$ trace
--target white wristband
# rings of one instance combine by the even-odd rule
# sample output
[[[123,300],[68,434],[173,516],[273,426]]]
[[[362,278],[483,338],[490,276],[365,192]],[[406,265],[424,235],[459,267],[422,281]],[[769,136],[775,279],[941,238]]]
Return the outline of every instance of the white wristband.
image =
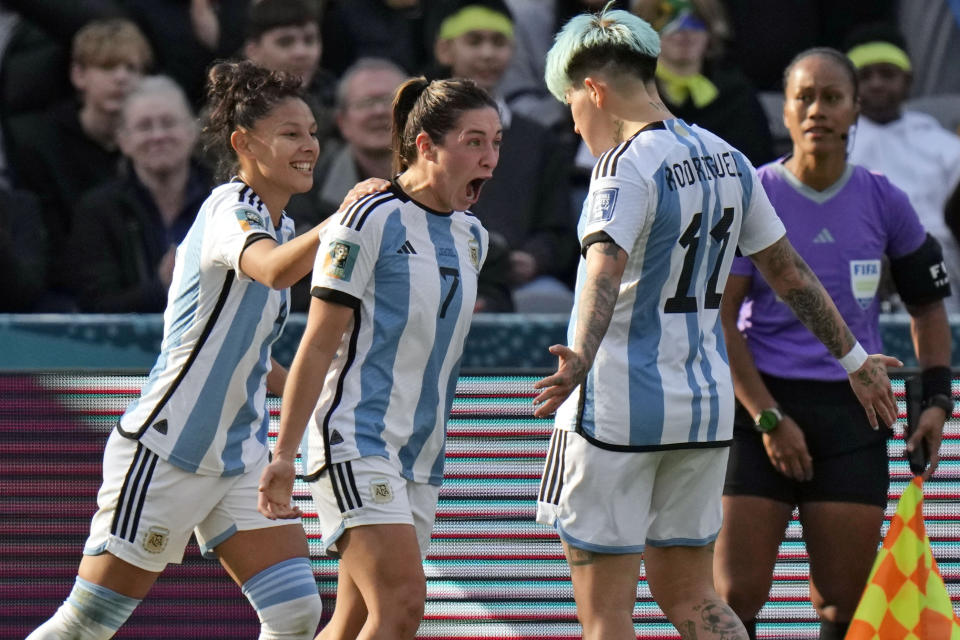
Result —
[[[858,370],[868,358],[868,354],[858,341],[846,355],[838,360],[849,375]]]

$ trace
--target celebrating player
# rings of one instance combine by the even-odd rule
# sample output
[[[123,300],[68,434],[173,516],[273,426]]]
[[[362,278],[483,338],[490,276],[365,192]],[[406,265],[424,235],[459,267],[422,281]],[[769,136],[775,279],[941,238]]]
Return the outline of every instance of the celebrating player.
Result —
[[[673,118],[658,98],[653,82],[659,48],[658,35],[646,22],[622,10],[575,16],[561,31],[548,55],[546,81],[554,96],[569,103],[576,128],[597,160],[579,226],[582,255],[568,345],[549,348],[559,359],[558,372],[538,382],[535,416],[558,412],[540,490],[537,520],[557,527],[570,567],[578,615],[587,640],[635,639],[632,616],[642,559],[654,598],[684,638],[747,638],[743,625],[713,589],[712,544],[721,525],[721,490],[732,431],[733,390],[718,320],[721,295],[736,247],[751,258],[774,289],[845,367],[872,423],[895,420],[896,406],[884,366],[899,362],[884,356],[868,356],[850,332],[817,279],[793,249],[751,166],[741,153],[706,130]]]
[[[270,347],[282,330],[287,316],[288,286],[309,272],[318,246],[319,230],[293,239],[293,223],[282,211],[291,194],[309,190],[318,153],[314,118],[301,96],[298,78],[268,71],[246,63],[216,65],[209,74],[209,119],[204,130],[213,142],[233,152],[223,159],[235,172],[235,179],[212,190],[178,251],[165,317],[161,353],[138,399],[129,406],[108,440],[103,462],[103,482],[73,592],[52,618],[28,636],[32,640],[63,638],[109,639],[133,611],[169,562],[179,563],[192,531],[204,553],[218,559],[258,612],[262,639],[314,637],[322,609],[309,559],[305,533],[299,522],[269,520],[257,511],[257,480],[268,461],[266,392],[282,393],[285,372],[271,361]]]
[[[421,78],[408,81],[398,89],[393,106],[394,166],[398,176],[386,191],[361,198],[326,228],[313,273],[311,306],[305,332],[291,369],[283,401],[280,430],[273,460],[263,474],[261,512],[281,519],[297,513],[290,505],[296,450],[309,421],[304,470],[318,511],[325,550],[341,558],[335,612],[318,638],[415,638],[427,593],[422,561],[429,544],[443,471],[446,426],[477,291],[477,276],[487,254],[488,233],[468,210],[497,165],[502,130],[495,101],[469,79],[427,81]]]

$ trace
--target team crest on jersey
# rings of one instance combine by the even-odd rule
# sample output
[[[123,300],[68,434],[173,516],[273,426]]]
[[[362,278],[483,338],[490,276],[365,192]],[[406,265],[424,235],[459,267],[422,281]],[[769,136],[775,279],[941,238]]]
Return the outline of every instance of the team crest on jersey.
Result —
[[[618,196],[619,188],[605,188],[597,191],[591,194],[591,201],[590,222],[603,221],[608,221],[612,218],[614,209]]]
[[[341,280],[345,282],[349,282],[359,251],[359,245],[341,240],[332,240],[329,244],[323,262],[323,271],[324,275]]]
[[[392,501],[394,497],[391,487],[388,480],[381,478],[370,481],[370,488],[371,494],[375,503],[388,503]]]
[[[468,248],[470,261],[476,269],[480,269],[480,254],[478,241],[474,238],[470,238],[468,241]]]
[[[235,214],[240,224],[241,228],[245,231],[250,231],[253,229],[267,229],[262,215],[252,209],[243,208],[235,210]]]
[[[143,547],[147,551],[155,554],[160,553],[165,549],[170,533],[168,529],[161,527],[153,526],[144,535]]]
[[[873,302],[880,283],[881,262],[878,258],[870,260],[850,260],[850,267],[851,289],[855,298],[862,309],[867,309]]]

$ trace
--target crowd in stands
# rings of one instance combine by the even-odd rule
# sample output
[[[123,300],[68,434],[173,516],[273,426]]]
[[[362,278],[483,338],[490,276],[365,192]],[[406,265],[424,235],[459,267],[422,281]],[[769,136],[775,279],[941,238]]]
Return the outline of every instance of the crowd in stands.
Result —
[[[95,0],[69,4],[54,0],[0,0],[0,266],[0,312],[162,312],[172,271],[173,252],[212,185],[216,168],[198,144],[197,113],[203,112],[202,90],[208,69],[215,60],[246,58],[260,66],[296,73],[307,87],[322,149],[311,192],[294,196],[287,209],[302,233],[332,213],[353,184],[368,177],[391,178],[390,108],[393,92],[408,76],[469,77],[489,91],[499,105],[504,132],[499,166],[474,211],[490,232],[490,254],[479,283],[477,311],[568,312],[578,256],[576,227],[594,160],[575,134],[568,109],[549,94],[543,80],[545,55],[559,27],[577,12],[601,10],[608,0]],[[833,46],[850,55],[862,77],[861,111],[848,143],[850,161],[884,173],[909,196],[925,227],[941,242],[949,275],[960,283],[960,68],[952,61],[960,47],[960,14],[949,0],[810,0],[613,0],[615,6],[637,13],[661,32],[662,52],[657,77],[661,97],[675,115],[721,135],[759,166],[791,151],[783,120],[783,70],[796,53],[812,46]],[[309,277],[292,291],[292,311],[306,311]],[[891,289],[883,310],[902,310]],[[956,295],[947,310],[960,313]]]

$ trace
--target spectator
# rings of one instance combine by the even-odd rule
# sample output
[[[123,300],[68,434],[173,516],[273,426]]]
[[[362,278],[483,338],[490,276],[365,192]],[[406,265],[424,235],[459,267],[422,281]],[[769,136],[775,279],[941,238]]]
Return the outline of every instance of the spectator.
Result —
[[[322,65],[339,76],[357,60],[364,57],[379,57],[391,60],[411,75],[416,74],[423,70],[430,60],[430,51],[424,38],[423,11],[421,0],[329,0],[323,19],[322,33],[325,46]],[[433,4],[437,0],[427,0]]]
[[[725,41],[729,34],[729,25],[719,0],[677,0],[659,4],[651,0],[641,0],[635,3],[635,13],[648,20],[661,33],[661,53],[657,70],[657,81],[661,97],[673,114],[689,123],[697,124],[717,134],[746,155],[754,165],[774,159],[772,136],[766,115],[748,79],[738,69],[722,63],[721,58]]]
[[[490,231],[503,237],[509,249],[509,281],[517,311],[569,311],[572,301],[571,283],[577,255],[573,214],[570,207],[569,180],[572,152],[545,127],[524,115],[512,113],[496,89],[513,53],[513,25],[511,15],[502,0],[461,0],[444,3],[435,46],[436,61],[445,68],[445,75],[470,78],[493,95],[499,104],[504,130],[500,162],[493,178],[484,188],[484,197],[471,209]]]
[[[761,280],[761,272],[744,258],[735,258],[722,298],[720,312],[736,396],[742,406],[737,410],[723,499],[724,522],[717,541],[714,567],[718,590],[756,638],[754,618],[768,598],[778,550],[794,508],[798,508],[810,564],[810,599],[820,618],[820,639],[842,640],[864,588],[877,551],[888,493],[887,430],[897,415],[864,416],[845,370],[786,307],[794,298]],[[857,114],[857,71],[840,51],[819,47],[800,54],[786,69],[784,120],[793,141],[793,154],[759,169],[760,180],[799,254],[823,283],[847,325],[846,334],[874,352],[881,347],[876,294],[882,256],[889,255],[900,293],[909,308],[917,358],[923,370],[924,409],[907,448],[926,447],[932,461],[925,478],[935,470],[944,421],[950,414],[950,330],[941,300],[951,289],[940,273],[939,249],[921,225],[905,194],[884,177],[846,162],[847,133]]]
[[[903,31],[912,62],[912,77],[911,88],[914,96],[924,96],[940,94],[960,94],[960,67],[957,63],[957,53],[960,49],[960,5],[950,0],[902,0],[898,3],[897,22]]]
[[[334,97],[337,81],[333,75],[320,67],[322,44],[320,36],[319,11],[309,0],[260,0],[250,6],[246,30],[246,41],[243,48],[245,57],[258,65],[271,70],[287,71],[300,77],[317,121],[319,138],[322,144],[333,132]]]
[[[117,140],[124,157],[120,176],[87,193],[78,205],[78,215],[70,241],[72,290],[81,311],[112,313],[125,312],[160,312],[164,310],[172,276],[176,247],[183,239],[212,185],[209,172],[191,159],[198,135],[198,128],[184,91],[167,75],[144,78],[127,97],[122,110]]]
[[[598,10],[607,4],[607,0],[505,0],[513,15],[515,50],[498,88],[512,111],[534,119],[552,129],[560,129],[567,134],[570,120],[568,110],[551,96],[544,81],[545,62],[546,54],[553,42],[554,35],[568,19],[581,12]],[[627,9],[629,4],[626,0],[618,0],[613,4],[617,8]]]
[[[858,70],[860,85],[860,114],[852,139],[849,162],[883,173],[897,186],[906,192],[923,225],[941,244],[948,276],[953,283],[960,283],[960,245],[947,224],[947,217],[959,217],[960,211],[947,211],[951,195],[960,193],[960,137],[945,129],[930,115],[903,109],[910,92],[912,77],[912,66],[902,37],[893,26],[871,25],[851,34],[846,52]],[[960,296],[955,294],[945,300],[948,312],[960,313]]]
[[[203,102],[207,68],[216,60],[232,57],[237,54],[243,45],[244,31],[248,7],[253,0],[120,0],[154,47],[158,68],[176,80],[185,90],[194,109],[199,110]]]
[[[73,41],[70,77],[78,98],[56,105],[43,114],[31,114],[11,120],[9,129],[11,160],[16,167],[19,185],[40,195],[44,218],[50,239],[52,283],[55,289],[63,285],[66,265],[61,266],[66,240],[71,232],[80,196],[115,175],[120,157],[116,137],[123,101],[152,61],[150,45],[135,24],[125,19],[94,20],[79,31]]]
[[[4,274],[0,284],[0,313],[23,312],[33,311],[44,293],[46,285],[46,272],[48,260],[46,231],[41,214],[39,201],[32,192],[0,188],[0,273]]]
[[[293,196],[286,210],[296,222],[298,232],[302,233],[336,211],[341,201],[356,183],[368,178],[375,177],[388,180],[392,177],[391,108],[395,91],[407,77],[401,68],[388,60],[380,58],[364,58],[359,60],[345,72],[337,88],[335,118],[340,137],[344,140],[343,144],[329,149],[316,167],[313,187],[309,192]],[[295,311],[306,311],[309,305],[310,275],[291,288],[291,308]]]

